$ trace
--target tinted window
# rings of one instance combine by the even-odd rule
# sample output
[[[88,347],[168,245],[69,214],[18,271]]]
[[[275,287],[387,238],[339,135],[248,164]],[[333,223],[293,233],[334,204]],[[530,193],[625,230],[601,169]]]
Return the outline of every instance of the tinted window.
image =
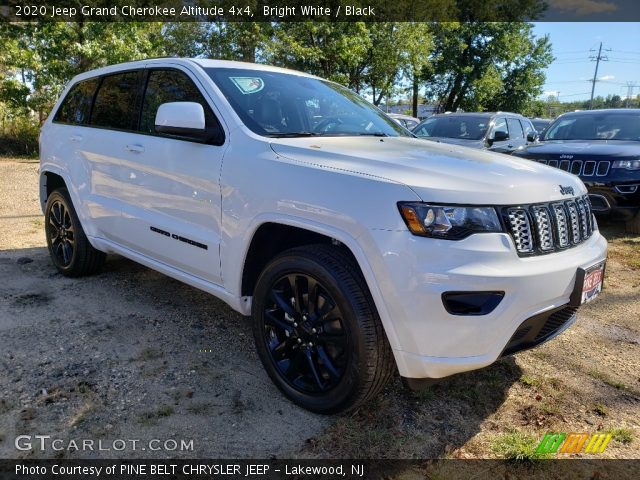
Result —
[[[162,104],[172,102],[195,102],[202,105],[205,113],[205,120],[207,129],[217,125],[217,121],[212,111],[197,87],[187,75],[177,70],[154,70],[150,72],[145,94],[142,111],[141,124],[140,128],[142,132],[155,133],[155,119],[158,108]]]
[[[507,123],[505,117],[500,117],[502,118],[497,118],[495,124],[493,128],[493,132],[494,136],[496,132],[500,131],[505,133],[508,135],[509,131],[507,127]]]
[[[131,130],[135,129],[137,122],[137,113],[136,104],[139,82],[138,84],[139,72],[124,72],[126,73],[117,74],[104,77],[97,93],[91,116],[91,125],[124,130]]]
[[[478,116],[466,115],[462,116],[450,115],[444,115],[440,116],[432,116],[420,124],[413,132],[420,137],[438,137],[462,139],[473,140],[480,140],[485,136],[489,123],[489,117],[485,116]]]
[[[220,89],[246,126],[257,134],[269,136],[302,136],[306,135],[333,136],[356,136],[360,135],[389,136],[410,136],[407,131],[357,94],[342,86],[323,80],[273,71],[217,68],[205,68],[206,71]]]
[[[524,130],[525,138],[527,138],[529,134],[535,134],[536,132],[535,128],[534,127],[530,121],[522,119],[520,119],[520,122]]]
[[[512,118],[508,118],[508,126],[510,134],[510,139],[517,139],[524,138],[523,130],[518,119]]]
[[[626,113],[615,112],[598,112],[564,115],[553,123],[548,129],[544,136],[545,140],[631,140],[640,141],[640,114]]]
[[[99,80],[97,78],[76,83],[70,90],[57,111],[53,121],[55,122],[80,125],[88,123],[93,96]]]

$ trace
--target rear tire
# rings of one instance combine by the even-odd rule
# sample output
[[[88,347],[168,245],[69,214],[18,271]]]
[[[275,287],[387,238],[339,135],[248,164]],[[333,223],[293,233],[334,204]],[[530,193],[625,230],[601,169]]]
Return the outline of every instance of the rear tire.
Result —
[[[58,188],[49,195],[45,208],[45,230],[49,252],[52,260],[59,272],[68,277],[77,277],[91,274],[97,272],[104,262],[106,255],[92,246],[89,242],[83,230],[66,188]]]
[[[377,395],[394,373],[394,359],[380,320],[365,282],[352,258],[336,247],[321,244],[299,247],[284,252],[269,263],[258,279],[252,303],[253,331],[258,353],[267,373],[282,392],[295,403],[314,412],[328,414],[353,409]]]
[[[626,231],[627,233],[636,234],[640,234],[640,211],[635,214],[635,215],[632,219],[626,222]]]

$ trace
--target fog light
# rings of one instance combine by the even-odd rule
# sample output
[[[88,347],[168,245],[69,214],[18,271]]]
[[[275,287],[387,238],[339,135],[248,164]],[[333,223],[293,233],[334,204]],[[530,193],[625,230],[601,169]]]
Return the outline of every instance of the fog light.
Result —
[[[505,292],[501,291],[494,291],[492,292],[446,292],[442,294],[442,298],[443,304],[448,313],[455,315],[463,315],[468,316],[485,315],[491,313],[499,304],[504,297]]]

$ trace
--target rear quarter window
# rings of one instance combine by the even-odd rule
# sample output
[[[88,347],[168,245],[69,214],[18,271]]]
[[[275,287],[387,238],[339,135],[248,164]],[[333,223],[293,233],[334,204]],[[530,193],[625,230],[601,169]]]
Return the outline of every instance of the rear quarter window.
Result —
[[[140,74],[137,70],[104,77],[96,95],[91,115],[91,126],[122,130],[136,130],[138,113],[137,103],[140,84]]]
[[[59,107],[53,119],[54,122],[75,125],[83,125],[88,123],[91,110],[91,105],[99,80],[96,78],[79,82],[73,85]]]

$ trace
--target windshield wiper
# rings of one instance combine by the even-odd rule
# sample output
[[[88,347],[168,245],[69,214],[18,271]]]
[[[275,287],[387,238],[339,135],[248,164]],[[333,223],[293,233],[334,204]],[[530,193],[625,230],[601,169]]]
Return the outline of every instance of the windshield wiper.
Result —
[[[362,136],[367,136],[384,137],[388,137],[389,135],[383,132],[364,132],[357,135]]]
[[[269,137],[276,138],[308,137],[315,136],[321,136],[322,134],[314,132],[306,131],[301,131],[299,132],[288,132],[268,134]]]

